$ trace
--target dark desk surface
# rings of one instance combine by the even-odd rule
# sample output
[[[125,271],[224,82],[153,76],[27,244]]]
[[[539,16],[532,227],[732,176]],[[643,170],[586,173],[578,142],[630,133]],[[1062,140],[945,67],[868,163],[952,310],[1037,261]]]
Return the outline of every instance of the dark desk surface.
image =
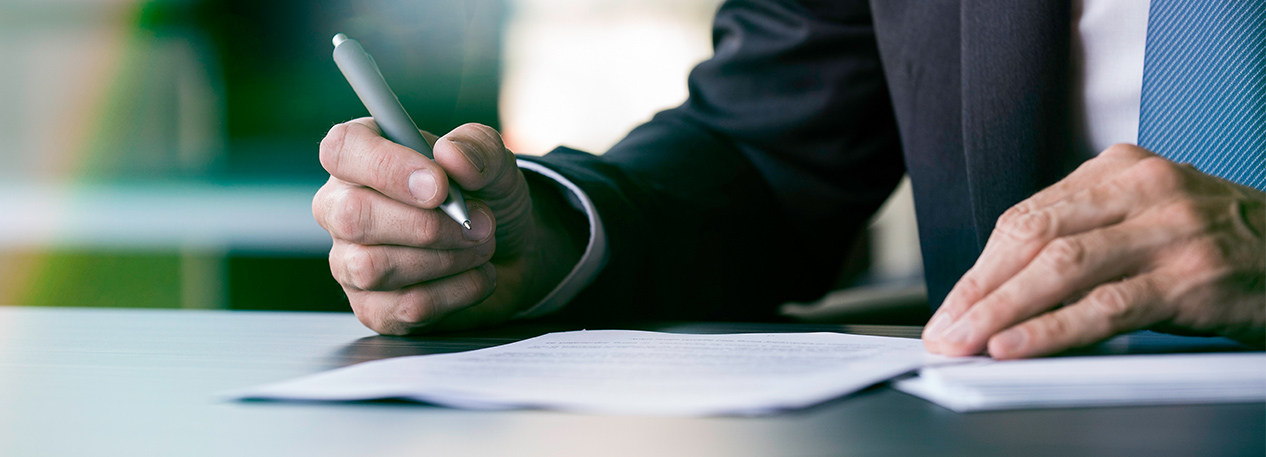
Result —
[[[248,403],[220,402],[213,394],[381,357],[474,349],[554,330],[542,327],[517,327],[477,333],[415,339],[375,337],[349,314],[0,308],[0,456],[126,455],[131,456],[253,456],[502,455],[809,456],[858,455],[1150,455],[1266,455],[1266,406],[1255,404],[1044,410],[958,414],[883,386],[803,411],[761,418],[679,418],[583,415],[543,411],[474,412],[403,403],[340,404]],[[918,328],[724,324],[665,325],[660,330],[711,332],[835,330],[916,337]]]

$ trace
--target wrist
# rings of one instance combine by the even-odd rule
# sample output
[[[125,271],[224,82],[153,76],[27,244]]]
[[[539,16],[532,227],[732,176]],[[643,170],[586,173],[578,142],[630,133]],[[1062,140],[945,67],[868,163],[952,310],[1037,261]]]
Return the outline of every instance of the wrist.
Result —
[[[567,201],[562,189],[548,179],[525,173],[532,201],[532,227],[533,235],[523,255],[524,265],[524,286],[517,309],[524,310],[539,302],[556,287],[578,263],[585,249],[589,234],[588,221],[583,213],[575,210]]]

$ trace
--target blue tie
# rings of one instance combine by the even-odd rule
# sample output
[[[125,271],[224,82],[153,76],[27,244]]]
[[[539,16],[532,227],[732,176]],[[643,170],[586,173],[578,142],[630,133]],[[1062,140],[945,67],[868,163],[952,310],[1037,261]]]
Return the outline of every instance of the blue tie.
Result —
[[[1139,145],[1176,162],[1191,164],[1203,172],[1261,190],[1266,190],[1266,0],[1151,0],[1146,41],[1139,132]]]

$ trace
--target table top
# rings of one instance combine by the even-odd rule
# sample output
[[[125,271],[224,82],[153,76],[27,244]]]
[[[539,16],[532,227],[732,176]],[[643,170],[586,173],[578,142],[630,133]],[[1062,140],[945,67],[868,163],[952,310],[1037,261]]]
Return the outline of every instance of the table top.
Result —
[[[126,455],[131,456],[279,456],[509,455],[806,456],[849,455],[1237,455],[1266,455],[1266,404],[1164,406],[1010,411],[958,414],[882,385],[805,410],[758,418],[695,418],[590,415],[544,411],[466,411],[400,402],[338,403],[223,402],[218,393],[384,357],[458,351],[492,346],[565,328],[526,324],[477,332],[416,338],[377,337],[350,314],[169,310],[44,309],[0,307],[0,456]],[[806,331],[829,331],[917,337],[918,327],[763,324],[662,323],[637,328],[694,333]]]

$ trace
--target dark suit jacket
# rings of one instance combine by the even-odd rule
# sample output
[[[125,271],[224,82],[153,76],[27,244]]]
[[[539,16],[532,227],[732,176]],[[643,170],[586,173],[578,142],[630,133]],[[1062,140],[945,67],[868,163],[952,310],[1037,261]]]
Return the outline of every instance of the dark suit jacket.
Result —
[[[912,179],[930,302],[936,307],[978,255],[999,216],[1007,208],[1067,174],[1066,89],[1070,16],[1066,0],[824,0],[816,1],[729,1],[719,9],[714,28],[715,56],[694,69],[689,79],[689,99],[680,107],[660,113],[604,155],[597,156],[561,148],[539,159],[586,189],[602,216],[609,240],[609,262],[597,281],[564,310],[562,315],[583,319],[765,319],[773,316],[779,303],[819,298],[834,279],[849,243],[906,172]]]

